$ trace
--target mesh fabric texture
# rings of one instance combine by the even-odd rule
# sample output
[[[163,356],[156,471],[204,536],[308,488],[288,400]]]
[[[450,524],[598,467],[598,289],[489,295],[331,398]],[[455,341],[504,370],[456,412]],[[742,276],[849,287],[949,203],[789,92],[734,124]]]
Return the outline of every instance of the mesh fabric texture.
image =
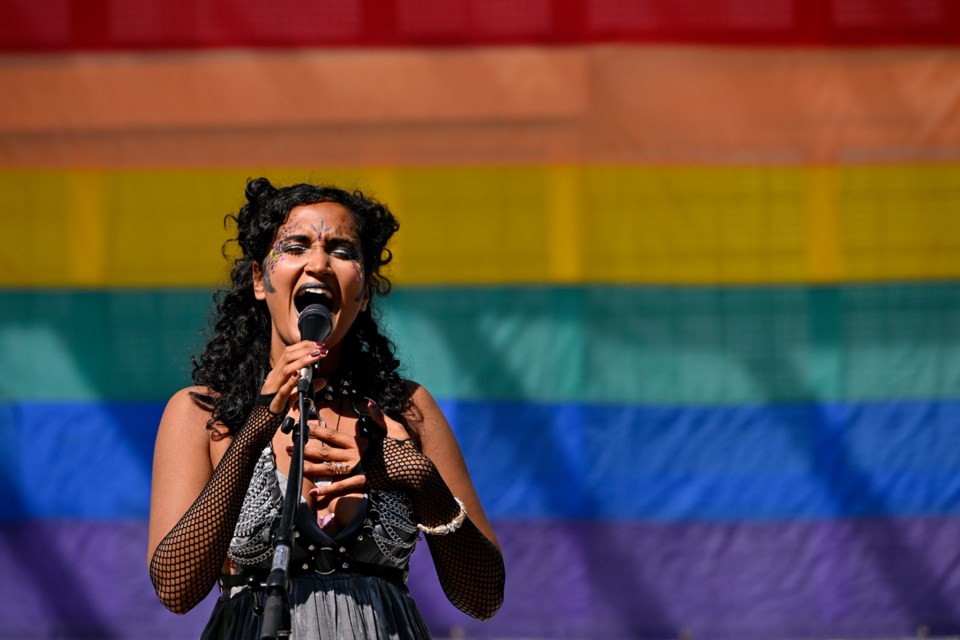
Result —
[[[472,523],[468,517],[460,528],[451,534],[426,536],[444,593],[453,605],[474,618],[485,619],[492,617],[503,603],[505,568],[502,555],[495,545]],[[411,496],[415,515],[422,525],[429,527],[450,523],[459,513],[460,508],[432,461],[415,448],[410,440],[402,441],[391,438],[373,438],[362,460],[369,488],[380,490],[404,490]]]
[[[196,606],[211,590],[221,571],[251,477],[262,450],[269,443],[285,416],[270,413],[268,406],[257,404],[244,425],[238,432],[206,485],[192,505],[159,544],[151,559],[150,574],[154,587],[162,603],[173,612],[184,613]]]

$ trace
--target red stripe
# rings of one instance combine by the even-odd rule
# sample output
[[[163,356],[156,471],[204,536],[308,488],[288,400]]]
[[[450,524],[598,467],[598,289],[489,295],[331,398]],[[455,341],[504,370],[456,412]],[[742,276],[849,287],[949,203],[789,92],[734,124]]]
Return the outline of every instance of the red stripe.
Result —
[[[10,52],[94,50],[152,50],[233,47],[445,46],[515,44],[567,45],[618,42],[805,46],[924,45],[960,45],[960,3],[950,0],[679,0],[333,0],[276,0],[268,4],[254,0],[141,0],[135,3],[116,0],[1,0],[0,5],[0,50]]]

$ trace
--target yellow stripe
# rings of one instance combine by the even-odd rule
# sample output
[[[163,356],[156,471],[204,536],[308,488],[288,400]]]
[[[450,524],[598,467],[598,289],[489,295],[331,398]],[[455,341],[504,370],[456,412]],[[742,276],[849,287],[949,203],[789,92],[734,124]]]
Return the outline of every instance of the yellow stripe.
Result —
[[[958,278],[960,271],[960,165],[801,168],[749,168],[577,166],[370,169],[365,171],[178,170],[174,171],[0,170],[1,207],[4,233],[0,235],[0,286],[77,287],[208,286],[224,279],[227,267],[218,250],[227,236],[221,221],[240,206],[246,177],[265,174],[281,185],[303,180],[363,188],[389,203],[402,222],[391,273],[398,284],[642,283],[687,284],[812,283],[846,281]]]
[[[556,279],[576,283],[582,279],[583,267],[579,245],[583,234],[581,213],[582,193],[581,175],[576,167],[566,166],[548,168],[547,202],[549,246],[550,252],[550,270]]]
[[[72,266],[71,275],[78,285],[95,285],[106,281],[108,252],[107,241],[108,236],[103,188],[103,174],[86,171],[77,171],[66,175],[64,189],[69,203],[73,209],[69,211],[68,223],[69,253],[69,262]]]
[[[807,194],[809,201],[807,205],[808,235],[808,266],[811,280],[817,282],[830,282],[839,280],[843,273],[838,211],[837,171],[827,168],[812,168],[810,172],[810,179]]]

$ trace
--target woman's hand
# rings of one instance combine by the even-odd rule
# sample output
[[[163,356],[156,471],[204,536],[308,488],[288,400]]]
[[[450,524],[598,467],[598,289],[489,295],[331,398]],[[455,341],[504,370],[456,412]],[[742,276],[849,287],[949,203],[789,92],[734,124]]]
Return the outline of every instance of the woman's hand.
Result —
[[[335,480],[344,477],[353,472],[361,458],[359,438],[327,428],[321,422],[312,420],[309,424],[309,436],[304,449],[304,466],[303,471],[306,478]],[[292,445],[286,448],[288,454],[292,454]]]
[[[286,413],[291,398],[296,392],[296,388],[301,369],[312,365],[318,362],[327,355],[328,351],[322,343],[310,341],[303,341],[286,347],[283,353],[268,374],[261,389],[261,394],[265,395],[276,394],[270,404],[269,409],[271,413],[278,414]]]
[[[304,476],[309,477],[329,477],[333,482],[313,488],[309,493],[317,498],[365,491],[367,484],[367,477],[366,473],[352,475],[362,458],[366,466],[371,458],[382,458],[383,444],[383,433],[392,442],[405,447],[413,447],[408,443],[400,442],[409,438],[404,427],[398,422],[384,415],[373,400],[368,400],[368,414],[379,434],[370,440],[360,437],[353,437],[319,426],[311,426],[310,433],[311,439],[305,449]],[[384,464],[373,462],[374,468],[381,468]],[[308,465],[307,458],[312,460]]]
[[[398,423],[384,416],[375,403],[370,402],[368,406],[371,418],[382,430],[386,437],[372,439],[362,458],[368,486],[373,489],[405,491],[415,495],[422,491],[427,487],[443,482],[433,462],[414,445],[404,427]]]

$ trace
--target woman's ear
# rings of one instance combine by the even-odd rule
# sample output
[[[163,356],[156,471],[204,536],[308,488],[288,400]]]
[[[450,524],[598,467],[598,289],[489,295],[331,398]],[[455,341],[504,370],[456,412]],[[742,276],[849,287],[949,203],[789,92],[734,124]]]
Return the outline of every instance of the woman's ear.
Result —
[[[259,263],[255,261],[252,264],[253,287],[255,298],[258,300],[265,300],[266,297],[262,270]]]

